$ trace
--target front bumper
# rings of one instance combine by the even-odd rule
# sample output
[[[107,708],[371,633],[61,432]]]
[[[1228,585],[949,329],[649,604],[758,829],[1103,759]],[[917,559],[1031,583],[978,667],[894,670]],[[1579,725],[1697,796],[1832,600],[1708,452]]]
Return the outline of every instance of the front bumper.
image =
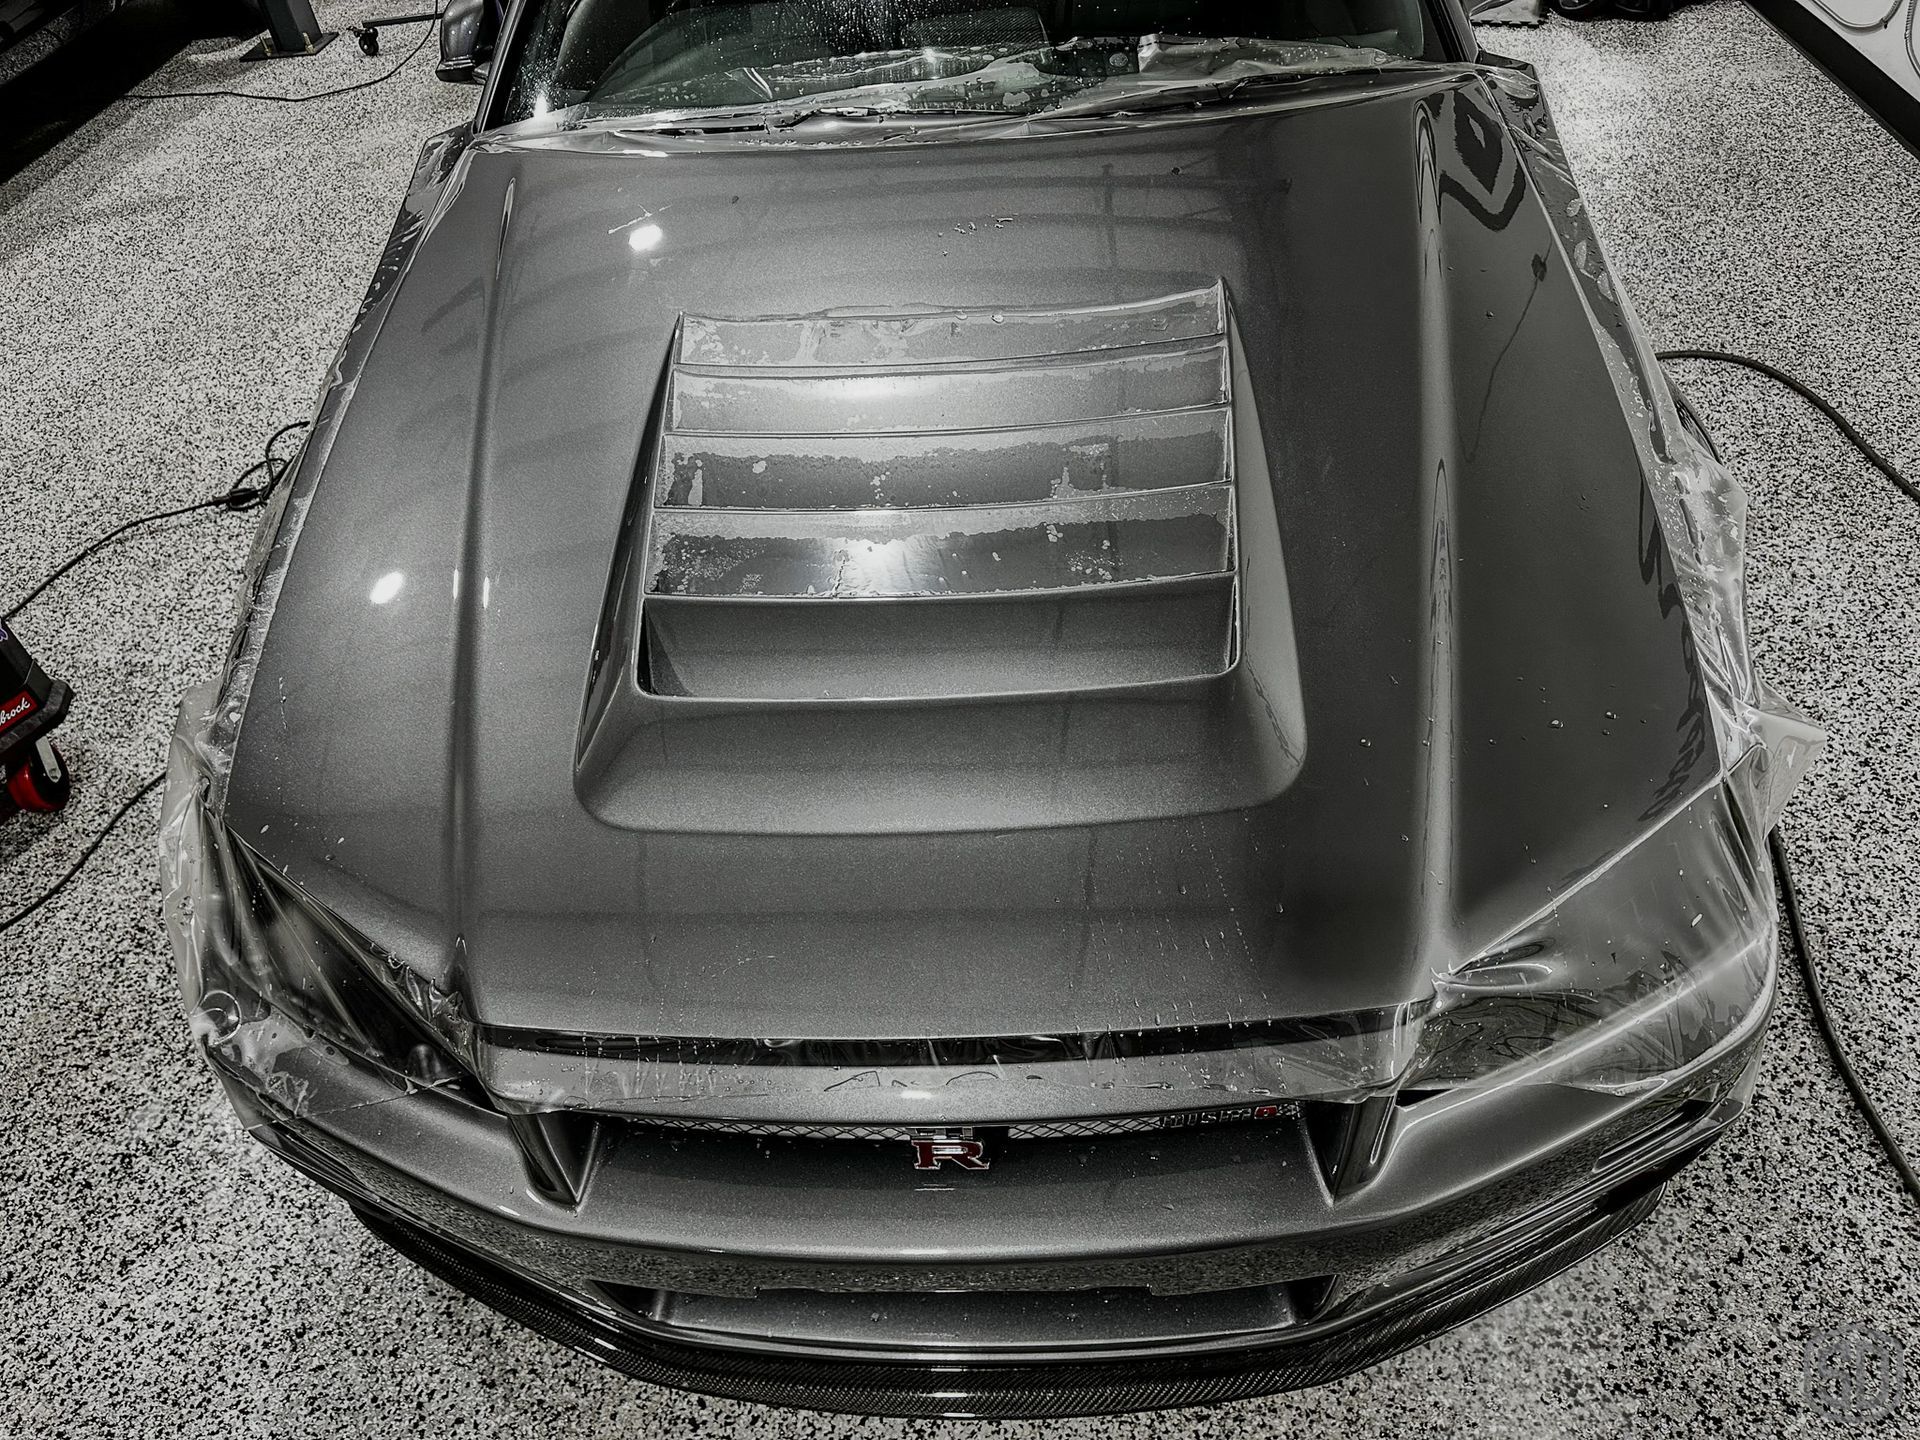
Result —
[[[346,1199],[377,1235],[448,1282],[539,1331],[640,1379],[738,1399],[878,1415],[1024,1417],[1111,1413],[1222,1401],[1323,1383],[1386,1358],[1532,1287],[1631,1228],[1653,1210],[1668,1180],[1746,1109],[1763,1025],[1705,1064],[1654,1089],[1620,1097],[1543,1085],[1433,1096],[1395,1107],[1384,1158],[1358,1186],[1331,1186],[1302,1123],[1047,1141],[1010,1145],[989,1173],[915,1174],[903,1146],[619,1128],[579,1204],[555,1203],[530,1182],[504,1117],[440,1091],[408,1089],[319,1046],[279,1057],[272,1086],[211,1050],[236,1107],[259,1140]]]
[[[880,1416],[1029,1418],[1121,1413],[1222,1402],[1326,1383],[1390,1357],[1537,1285],[1636,1225],[1653,1211],[1665,1187],[1659,1180],[1541,1234],[1521,1252],[1460,1269],[1357,1316],[1305,1327],[1281,1340],[1194,1353],[1097,1360],[1061,1358],[1040,1362],[971,1363],[933,1355],[886,1360],[713,1347],[623,1327],[478,1255],[379,1211],[356,1207],[356,1213],[374,1234],[441,1279],[533,1330],[630,1375],[655,1384],[761,1403]]]

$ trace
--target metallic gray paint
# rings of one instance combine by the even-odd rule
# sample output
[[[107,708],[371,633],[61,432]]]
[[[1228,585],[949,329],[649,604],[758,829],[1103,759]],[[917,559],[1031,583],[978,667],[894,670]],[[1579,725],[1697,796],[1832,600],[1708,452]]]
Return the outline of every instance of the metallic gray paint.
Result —
[[[1545,112],[1458,70],[1303,86],[1296,97],[1143,121],[980,127],[806,126],[768,138],[446,135],[430,146],[260,553],[264,589],[235,646],[258,660],[223,801],[226,826],[279,875],[464,1002],[495,1065],[680,1056],[715,1076],[746,1055],[733,1093],[661,1108],[684,1119],[899,1124],[892,1094],[828,1094],[864,1041],[906,1083],[923,1044],[944,1120],[992,1126],[1034,1117],[1032,1097],[947,1082],[968,1037],[1034,1038],[1033,1065],[1075,1070],[1081,1121],[1205,1103],[1183,1053],[1202,1036],[1249,1066],[1285,1047],[1225,1049],[1238,1036],[1311,1038],[1318,1024],[1392,1036],[1431,998],[1433,972],[1482,950],[1706,785],[1721,765],[1664,541],[1595,328],[1622,322],[1555,178],[1519,160],[1555,161]],[[1394,1310],[1423,1287],[1530,1282],[1643,1215],[1660,1181],[1745,1110],[1771,987],[1710,1057],[1626,1094],[1540,1083],[1387,1094],[1350,1107],[1309,1098],[1268,1123],[996,1142],[991,1173],[916,1173],[904,1143],[694,1131],[632,1114],[506,1114],[464,1079],[422,1088],[325,1042],[280,1048],[263,1076],[238,1042],[208,1047],[243,1119],[283,1156],[438,1254],[481,1257],[565,1339],[634,1373],[732,1394],[905,1414],[961,1408],[915,1362],[1125,1353],[1141,1370],[1205,1353],[1211,1378],[1157,1390],[1086,1372],[994,1402],[998,1413],[1062,1413],[1243,1394],[1326,1378],[1469,1314]],[[631,577],[658,422],[685,316],[761,320],[844,307],[1108,307],[1218,287],[1230,309],[1236,607],[1231,666],[1164,691],[983,699],[928,668],[921,693],[882,701],[646,691]],[[1187,763],[1253,674],[1271,687],[1265,732],[1182,792],[1154,786],[1155,759]],[[792,1362],[779,1382],[632,1360],[663,1337],[689,1350]],[[1106,727],[1070,745],[1026,737],[1059,777],[1021,758],[1021,708]],[[1073,1330],[1076,1292],[1135,1292],[1133,1329]],[[723,744],[635,742],[667,711],[719,729]],[[875,1310],[964,1334],[873,1334]],[[1261,1369],[1275,1345],[1332,1346],[1291,1369]],[[946,755],[948,793],[895,753]],[[1245,1100],[1258,1083],[1223,1064],[1209,1075]],[[679,786],[680,812],[645,801],[644,782]]]
[[[1484,947],[1662,814],[1713,770],[1698,677],[1633,449],[1570,269],[1482,82],[1439,74],[1343,105],[920,146],[695,144],[655,155],[475,144],[428,176],[413,206],[431,208],[324,459],[266,643],[227,798],[229,824],[310,893],[423,972],[447,978],[490,1023],[617,1035],[888,1037],[1051,1032],[1323,1014],[1415,1000],[1436,961]],[[1297,646],[1306,742],[1298,776],[1266,803],[1073,825],[1003,824],[929,803],[869,835],[753,811],[754,769],[663,756],[714,797],[697,835],[589,802],[576,769],[586,675],[668,350],[681,314],[768,315],[913,302],[984,308],[1111,304],[1224,284],[1254,390]],[[1123,802],[1153,749],[1171,743],[1147,706],[1100,749],[1060,757]],[[1005,756],[954,736],[963,773],[992,788]],[[662,232],[645,252],[625,239],[640,216]]]

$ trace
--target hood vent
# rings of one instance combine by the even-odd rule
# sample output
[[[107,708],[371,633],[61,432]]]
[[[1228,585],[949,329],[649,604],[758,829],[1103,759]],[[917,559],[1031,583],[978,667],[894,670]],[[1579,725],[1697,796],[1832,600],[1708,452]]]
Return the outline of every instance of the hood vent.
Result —
[[[1236,539],[1225,299],[1218,287],[1135,304],[1074,310],[958,311],[737,320],[684,317],[676,342],[653,459],[643,544],[641,686],[657,695],[757,701],[914,699],[1111,689],[1221,676],[1234,665],[1236,638]]]

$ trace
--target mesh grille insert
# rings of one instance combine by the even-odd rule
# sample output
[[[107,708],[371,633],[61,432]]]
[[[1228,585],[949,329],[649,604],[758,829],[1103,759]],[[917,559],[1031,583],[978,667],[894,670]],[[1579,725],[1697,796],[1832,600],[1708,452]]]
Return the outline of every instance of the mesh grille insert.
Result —
[[[1298,1110],[1292,1103],[1262,1102],[1146,1115],[1116,1116],[1028,1122],[992,1127],[992,1134],[1011,1140],[1044,1140],[1093,1138],[1241,1123],[1275,1124],[1291,1119]],[[758,1138],[787,1138],[903,1142],[930,1133],[925,1127],[848,1124],[844,1125],[665,1119],[649,1118],[642,1122],[650,1127]],[[935,1127],[944,1133],[972,1136],[975,1127]]]

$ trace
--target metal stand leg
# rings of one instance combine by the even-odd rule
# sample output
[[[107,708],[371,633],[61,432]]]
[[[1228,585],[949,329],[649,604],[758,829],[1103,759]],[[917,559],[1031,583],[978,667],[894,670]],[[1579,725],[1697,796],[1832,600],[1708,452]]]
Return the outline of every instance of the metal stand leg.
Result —
[[[250,61],[315,55],[337,37],[337,32],[322,31],[309,0],[261,0],[261,8],[268,25],[268,32],[254,48],[240,58]]]

